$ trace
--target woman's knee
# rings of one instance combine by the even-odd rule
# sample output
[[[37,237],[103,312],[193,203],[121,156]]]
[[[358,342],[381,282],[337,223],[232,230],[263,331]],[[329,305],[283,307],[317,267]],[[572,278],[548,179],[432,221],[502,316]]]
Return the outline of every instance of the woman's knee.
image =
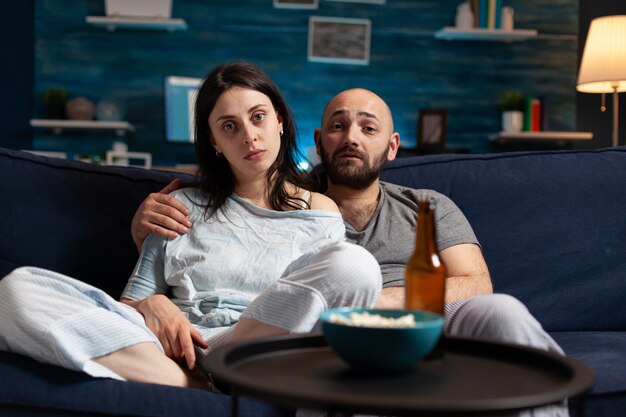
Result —
[[[331,279],[335,278],[347,289],[353,288],[354,289],[371,290],[379,292],[382,286],[382,277],[379,264],[370,252],[360,246],[346,242],[341,242],[339,245],[339,251],[335,253],[332,266],[328,272]]]

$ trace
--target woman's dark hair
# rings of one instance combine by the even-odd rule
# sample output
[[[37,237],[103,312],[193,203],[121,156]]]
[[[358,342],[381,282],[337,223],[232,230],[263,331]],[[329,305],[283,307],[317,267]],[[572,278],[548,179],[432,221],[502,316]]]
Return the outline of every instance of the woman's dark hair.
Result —
[[[235,179],[228,162],[223,155],[218,156],[212,142],[212,134],[208,120],[217,101],[222,94],[234,87],[241,87],[261,92],[269,98],[276,112],[282,116],[283,128],[279,153],[267,172],[267,181],[269,188],[268,202],[273,210],[282,211],[290,208],[297,209],[302,207],[302,200],[290,197],[285,189],[285,183],[289,182],[299,187],[311,189],[310,181],[307,174],[298,169],[295,158],[299,153],[296,144],[296,126],[292,113],[278,88],[263,70],[247,62],[235,61],[215,68],[206,78],[199,89],[195,106],[195,144],[198,167],[198,187],[207,195],[208,203],[205,208],[208,216],[220,208],[234,191]]]

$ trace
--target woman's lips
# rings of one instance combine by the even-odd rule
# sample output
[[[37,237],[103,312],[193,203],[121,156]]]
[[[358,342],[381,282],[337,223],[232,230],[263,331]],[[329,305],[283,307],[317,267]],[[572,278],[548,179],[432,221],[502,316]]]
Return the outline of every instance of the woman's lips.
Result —
[[[244,158],[244,159],[249,160],[254,160],[260,158],[265,151],[266,150],[258,149],[248,153]]]

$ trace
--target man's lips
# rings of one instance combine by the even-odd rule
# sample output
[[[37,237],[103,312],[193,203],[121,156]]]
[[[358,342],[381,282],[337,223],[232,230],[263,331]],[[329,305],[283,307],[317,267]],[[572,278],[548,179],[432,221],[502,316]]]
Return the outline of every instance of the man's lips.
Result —
[[[357,159],[361,160],[362,158],[359,154],[351,151],[342,151],[344,152],[339,152],[336,157],[338,158],[351,159]]]
[[[255,149],[257,150],[250,151],[244,158],[244,159],[249,160],[253,160],[258,158],[266,151],[262,149]]]

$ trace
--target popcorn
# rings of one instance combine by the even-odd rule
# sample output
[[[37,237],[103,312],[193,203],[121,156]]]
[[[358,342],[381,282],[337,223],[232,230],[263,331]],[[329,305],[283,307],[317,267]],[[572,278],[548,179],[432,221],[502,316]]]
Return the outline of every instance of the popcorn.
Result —
[[[336,314],[331,314],[328,320],[332,323],[360,327],[387,328],[407,328],[416,326],[416,322],[413,315],[409,314],[397,318],[389,317],[385,317],[378,314],[371,314],[367,312],[359,313],[353,313],[350,314],[349,318]]]

